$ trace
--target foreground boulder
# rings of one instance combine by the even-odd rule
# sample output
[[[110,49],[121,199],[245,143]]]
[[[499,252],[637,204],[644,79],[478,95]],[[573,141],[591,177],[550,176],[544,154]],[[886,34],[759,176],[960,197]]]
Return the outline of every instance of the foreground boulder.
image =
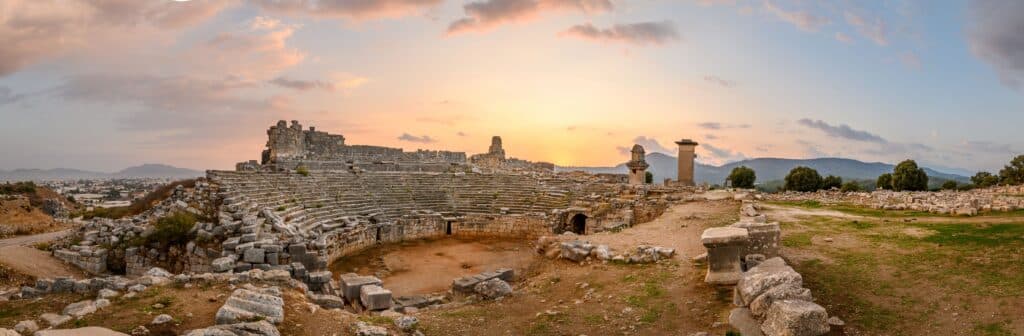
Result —
[[[781,258],[777,257],[765,261],[755,267],[744,273],[737,283],[736,290],[737,299],[744,306],[750,305],[751,302],[770,289],[777,286],[783,285],[794,288],[802,288],[802,276],[789,266]]]
[[[90,314],[95,313],[97,309],[93,300],[86,300],[85,301],[81,301],[70,304],[64,308],[63,313],[64,315],[68,315],[77,318]]]
[[[816,336],[828,333],[830,329],[826,310],[819,305],[812,302],[800,300],[782,300],[773,303],[767,313],[766,319],[761,328],[765,335],[772,336]]]
[[[193,330],[185,334],[187,336],[279,336],[281,335],[274,325],[266,321],[260,321],[256,322],[242,323],[224,325],[219,325],[201,329]]]
[[[494,299],[510,295],[513,291],[512,287],[506,282],[498,278],[488,280],[478,283],[474,288],[475,292],[485,299]]]
[[[264,319],[274,324],[282,322],[284,318],[283,306],[284,302],[280,295],[280,290],[275,287],[264,289],[257,289],[250,286],[250,288],[240,288],[235,290],[225,303],[218,311],[215,319],[217,324],[231,324],[258,319]]]

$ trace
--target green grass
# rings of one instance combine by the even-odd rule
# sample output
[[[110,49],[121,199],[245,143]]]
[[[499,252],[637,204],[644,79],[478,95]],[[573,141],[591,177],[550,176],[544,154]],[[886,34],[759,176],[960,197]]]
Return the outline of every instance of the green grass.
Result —
[[[797,233],[788,234],[782,238],[782,242],[783,246],[788,247],[795,248],[806,247],[812,245],[812,240],[813,234],[806,232],[801,232]]]
[[[801,262],[793,266],[803,275],[804,283],[816,296],[829,305],[829,312],[842,317],[853,327],[871,334],[917,335],[919,328],[943,313],[942,304],[956,295],[962,302],[960,309],[971,312],[973,306],[994,299],[1024,296],[1024,265],[1019,257],[1024,254],[1024,218],[1018,223],[955,222],[948,219],[930,222],[927,216],[913,222],[885,220],[890,217],[908,215],[912,212],[897,212],[868,209],[851,209],[844,205],[828,206],[816,205],[820,208],[860,214],[866,218],[855,220],[822,216],[810,216],[795,222],[782,223],[784,233],[783,244],[786,248],[806,251],[822,257]],[[968,321],[974,325],[972,335],[1011,335],[1006,322]],[[811,247],[811,238],[816,235],[841,235],[861,242],[852,246],[824,244]],[[916,236],[904,233],[911,229],[925,231],[930,234]],[[1013,213],[998,213],[1002,216],[1009,216]],[[1003,315],[1002,318],[1020,318]]]
[[[1015,334],[1006,328],[1005,323],[998,322],[996,323],[979,323],[974,326],[974,330],[977,334],[981,335],[990,336],[1012,336]]]

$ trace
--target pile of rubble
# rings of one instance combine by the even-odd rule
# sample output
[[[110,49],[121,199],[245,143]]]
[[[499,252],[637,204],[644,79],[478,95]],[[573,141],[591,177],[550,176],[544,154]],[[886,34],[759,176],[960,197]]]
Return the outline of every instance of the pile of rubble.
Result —
[[[830,318],[824,308],[814,302],[810,290],[803,287],[802,277],[778,255],[781,233],[778,223],[769,223],[764,215],[760,213],[757,203],[744,201],[741,206],[741,219],[730,226],[706,229],[702,235],[702,244],[709,250],[703,259],[709,268],[705,281],[714,285],[734,285],[734,304],[738,307],[731,311],[729,319],[731,325],[744,335],[755,336],[759,335],[778,336],[816,336],[828,333],[832,324],[841,325],[839,318]]]
[[[617,253],[607,245],[595,245],[587,241],[578,240],[576,236],[571,234],[565,234],[557,236],[541,236],[535,244],[537,253],[552,259],[566,259],[578,263],[593,260],[599,260],[603,262],[615,262],[635,264],[655,263],[662,260],[671,259],[675,254],[675,250],[667,247],[643,245],[637,246],[622,253]]]
[[[878,190],[871,192],[842,192],[838,191],[798,192],[790,192],[767,194],[766,199],[774,201],[815,201],[827,204],[850,204],[884,210],[906,210],[921,211],[938,214],[961,215],[973,216],[981,212],[997,211],[1002,212],[1024,209],[1024,186],[998,186],[988,188],[965,191],[910,192],[909,191],[899,192],[888,190]]]
[[[114,220],[105,218],[97,218],[84,222],[73,236],[77,239],[54,251],[54,256],[78,267],[93,275],[105,274],[112,265],[124,265],[124,274],[137,277],[153,267],[160,267],[180,272],[191,272],[198,273],[209,272],[209,259],[220,256],[218,251],[203,248],[191,243],[184,249],[172,246],[168,251],[162,251],[153,247],[138,245],[138,241],[154,232],[153,225],[157,219],[175,212],[187,212],[202,218],[205,208],[210,204],[209,195],[209,184],[205,181],[197,181],[194,188],[185,188],[179,185],[174,189],[170,196],[141,214],[127,218]],[[214,236],[210,231],[216,230],[214,223],[200,222],[195,225],[194,232],[197,238],[208,240]]]

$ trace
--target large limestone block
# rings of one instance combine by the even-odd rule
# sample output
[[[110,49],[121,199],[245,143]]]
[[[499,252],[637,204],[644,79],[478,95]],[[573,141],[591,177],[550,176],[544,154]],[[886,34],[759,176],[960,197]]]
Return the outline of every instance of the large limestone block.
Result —
[[[390,308],[392,301],[392,292],[377,285],[365,285],[360,288],[360,300],[363,306],[368,310],[381,310]]]
[[[225,303],[218,311],[215,318],[217,324],[231,324],[261,318],[275,324],[282,322],[284,317],[283,304],[283,299],[277,296],[242,288],[235,290]]]
[[[769,309],[761,330],[768,336],[818,336],[830,332],[826,310],[822,307],[812,302],[800,300],[781,300],[773,303]]]
[[[478,283],[474,288],[475,292],[481,295],[485,299],[494,299],[512,294],[513,288],[506,282],[498,278],[494,278],[489,280]]]
[[[736,308],[730,311],[729,319],[729,323],[733,328],[738,330],[742,336],[763,336],[761,329],[761,323],[755,319],[750,310],[746,308]]]
[[[760,317],[766,313],[774,302],[781,300],[793,300],[814,301],[809,289],[797,287],[787,284],[777,286],[773,287],[757,297],[749,303],[750,309],[753,315]]]
[[[361,276],[354,273],[348,273],[340,276],[339,283],[345,299],[354,302],[359,299],[361,287],[368,285],[380,285],[383,283],[378,278],[371,276]]]
[[[741,278],[737,284],[736,289],[737,301],[742,306],[747,306],[761,295],[774,287],[784,285],[793,288],[802,288],[802,276],[790,267],[780,258],[776,257],[765,261],[757,266],[742,274]]]
[[[732,285],[738,282],[742,273],[742,266],[739,254],[748,242],[749,236],[746,229],[730,227],[719,227],[705,230],[701,238],[702,244],[708,249],[708,256],[707,260],[708,270],[705,280],[708,284],[719,285]]]
[[[77,318],[94,313],[95,313],[97,309],[93,300],[85,300],[70,304],[64,308],[63,313],[64,315],[68,315]]]
[[[187,336],[279,336],[281,335],[274,325],[266,321],[256,321],[258,322],[241,323],[226,325],[219,325],[201,329],[193,330],[185,334]]]
[[[130,335],[100,327],[83,327],[85,328],[72,329],[50,330],[44,330],[36,332],[34,336],[128,336]]]

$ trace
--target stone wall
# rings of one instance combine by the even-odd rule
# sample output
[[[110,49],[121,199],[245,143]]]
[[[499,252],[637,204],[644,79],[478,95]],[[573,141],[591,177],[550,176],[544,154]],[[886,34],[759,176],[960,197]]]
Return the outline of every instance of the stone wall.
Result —
[[[871,192],[843,192],[839,191],[795,192],[774,193],[765,195],[766,199],[774,201],[815,201],[828,204],[850,204],[884,210],[900,210],[921,211],[939,214],[962,215],[975,215],[982,212],[994,211],[998,212],[1013,211],[1024,208],[1024,186],[999,186],[995,187],[965,191],[911,192],[899,192],[887,190],[878,190]]]

